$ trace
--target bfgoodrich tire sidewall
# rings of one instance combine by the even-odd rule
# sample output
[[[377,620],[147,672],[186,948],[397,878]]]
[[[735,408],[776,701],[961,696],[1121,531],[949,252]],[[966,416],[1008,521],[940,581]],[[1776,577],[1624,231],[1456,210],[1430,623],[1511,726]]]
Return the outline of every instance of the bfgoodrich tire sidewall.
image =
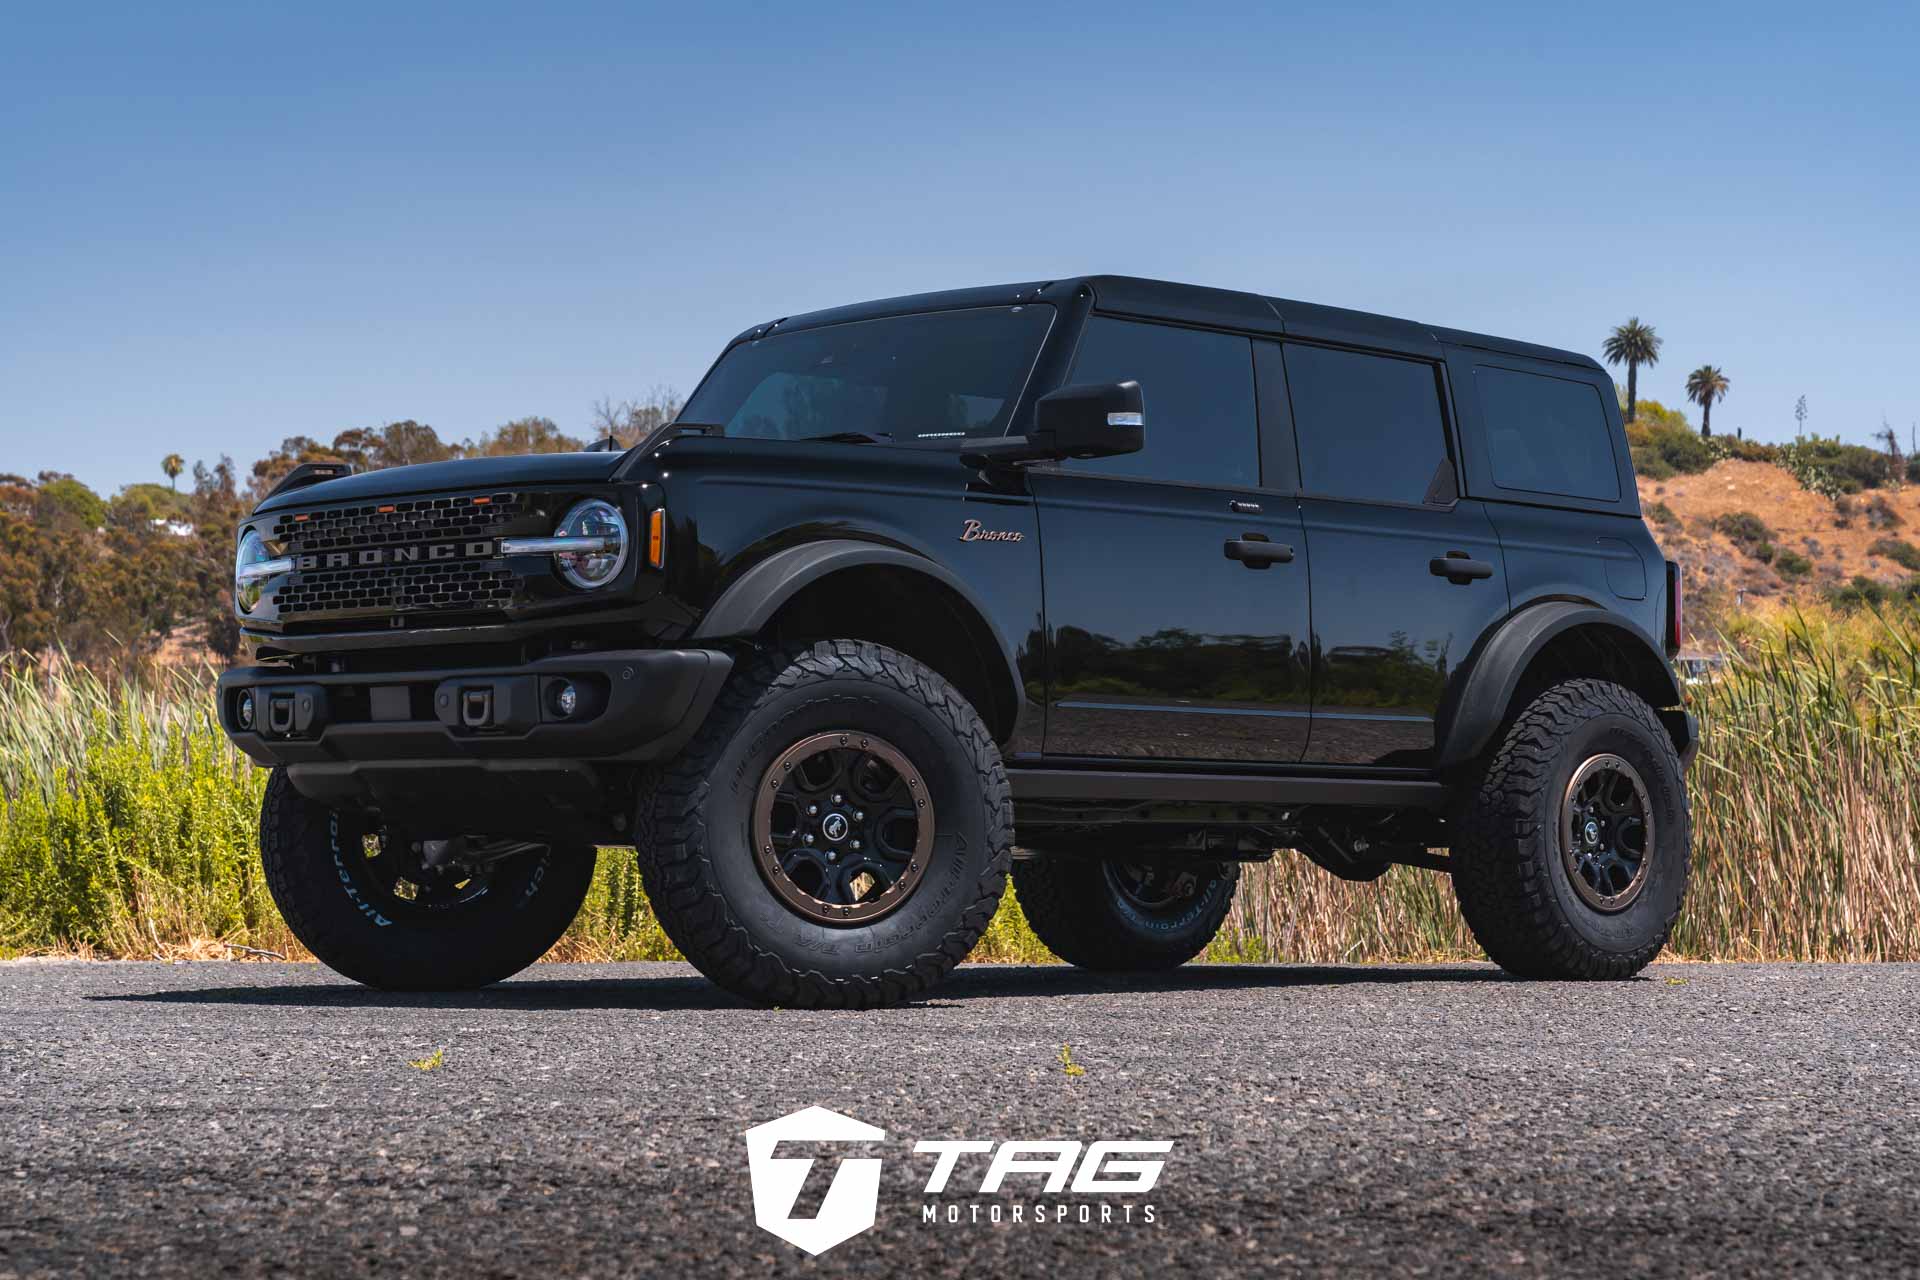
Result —
[[[1643,726],[1626,717],[1610,715],[1590,720],[1570,735],[1540,805],[1536,855],[1560,913],[1574,931],[1592,946],[1613,954],[1632,954],[1665,937],[1686,889],[1690,838],[1684,782],[1669,744],[1651,740]],[[1569,782],[1581,764],[1599,754],[1618,754],[1638,772],[1647,789],[1655,830],[1647,877],[1639,893],[1627,907],[1617,912],[1603,912],[1586,903],[1572,884],[1564,861],[1563,805]]]
[[[1157,911],[1146,909],[1125,896],[1106,874],[1099,877],[1106,908],[1113,916],[1116,926],[1150,945],[1202,949],[1211,941],[1217,929],[1221,897],[1231,898],[1237,879],[1224,876],[1207,864],[1193,868],[1202,883],[1201,890],[1175,910]]]
[[[859,679],[832,679],[777,697],[757,709],[721,753],[711,777],[705,840],[714,882],[735,916],[747,924],[755,943],[795,970],[815,970],[829,977],[870,977],[877,971],[907,967],[925,953],[937,950],[977,897],[978,881],[988,868],[992,850],[982,774],[951,728],[927,707],[890,687]],[[847,926],[826,925],[804,919],[780,900],[767,883],[753,855],[750,830],[753,805],[765,771],[784,751],[811,734],[840,729],[869,732],[898,748],[922,775],[934,815],[935,833],[926,873],[900,908],[870,923]]]
[[[593,875],[594,847],[549,847],[500,868],[489,892],[480,901],[433,916],[404,916],[377,891],[366,869],[361,844],[365,822],[299,795],[281,770],[274,771],[263,804],[261,834],[263,863],[268,889],[289,928],[318,959],[341,974],[367,985],[390,989],[444,990],[479,986],[505,978],[537,960],[561,936],[581,904]]]

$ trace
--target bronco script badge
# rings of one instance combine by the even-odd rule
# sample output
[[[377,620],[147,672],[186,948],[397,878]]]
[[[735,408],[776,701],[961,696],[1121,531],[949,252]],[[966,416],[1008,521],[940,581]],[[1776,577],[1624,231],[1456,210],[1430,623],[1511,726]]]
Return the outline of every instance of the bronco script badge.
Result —
[[[969,519],[964,522],[963,531],[959,537],[959,541],[968,542],[986,541],[1009,542],[1019,542],[1024,540],[1024,534],[1019,531],[999,531],[985,529],[979,520]]]

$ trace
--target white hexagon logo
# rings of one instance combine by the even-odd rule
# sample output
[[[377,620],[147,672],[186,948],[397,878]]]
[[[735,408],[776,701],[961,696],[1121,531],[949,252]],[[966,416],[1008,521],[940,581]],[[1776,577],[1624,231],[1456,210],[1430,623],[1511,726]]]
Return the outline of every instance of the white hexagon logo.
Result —
[[[775,1157],[774,1152],[780,1142],[869,1142],[885,1140],[886,1131],[816,1105],[744,1131],[757,1225],[816,1256],[874,1226],[882,1161],[876,1157],[840,1159],[815,1217],[796,1219],[791,1214],[815,1161],[808,1157]]]

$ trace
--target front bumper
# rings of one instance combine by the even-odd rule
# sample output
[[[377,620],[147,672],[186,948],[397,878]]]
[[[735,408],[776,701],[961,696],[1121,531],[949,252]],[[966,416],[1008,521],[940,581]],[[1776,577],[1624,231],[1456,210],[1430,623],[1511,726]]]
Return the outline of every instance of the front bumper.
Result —
[[[538,810],[556,805],[575,816],[605,811],[607,768],[659,759],[677,752],[701,725],[732,667],[732,657],[720,650],[684,649],[561,654],[518,665],[315,675],[273,667],[237,668],[217,682],[221,725],[239,748],[261,765],[285,767],[296,789],[318,801],[485,823],[472,830],[541,826]],[[562,715],[559,694],[566,685],[573,687],[574,709]],[[242,705],[251,700],[251,724],[243,723]]]

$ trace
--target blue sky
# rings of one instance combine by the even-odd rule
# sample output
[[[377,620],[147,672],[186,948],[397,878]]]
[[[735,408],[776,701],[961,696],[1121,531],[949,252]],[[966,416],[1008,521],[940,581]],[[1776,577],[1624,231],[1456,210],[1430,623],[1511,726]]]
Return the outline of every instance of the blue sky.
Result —
[[[1687,370],[1711,361],[1733,380],[1715,425],[1767,440],[1791,437],[1795,397],[1808,396],[1811,429],[1865,442],[1884,414],[1903,434],[1920,416],[1920,7],[1895,5],[1542,5],[841,6],[813,5],[7,6],[0,14],[0,471],[67,470],[101,489],[153,478],[164,452],[249,463],[283,438],[415,417],[455,439],[534,413],[584,433],[595,399],[692,386],[725,339],[755,321],[864,297],[1098,271],[1153,275],[1386,312],[1595,352],[1610,325],[1638,313],[1667,340],[1642,392],[1675,404]]]

